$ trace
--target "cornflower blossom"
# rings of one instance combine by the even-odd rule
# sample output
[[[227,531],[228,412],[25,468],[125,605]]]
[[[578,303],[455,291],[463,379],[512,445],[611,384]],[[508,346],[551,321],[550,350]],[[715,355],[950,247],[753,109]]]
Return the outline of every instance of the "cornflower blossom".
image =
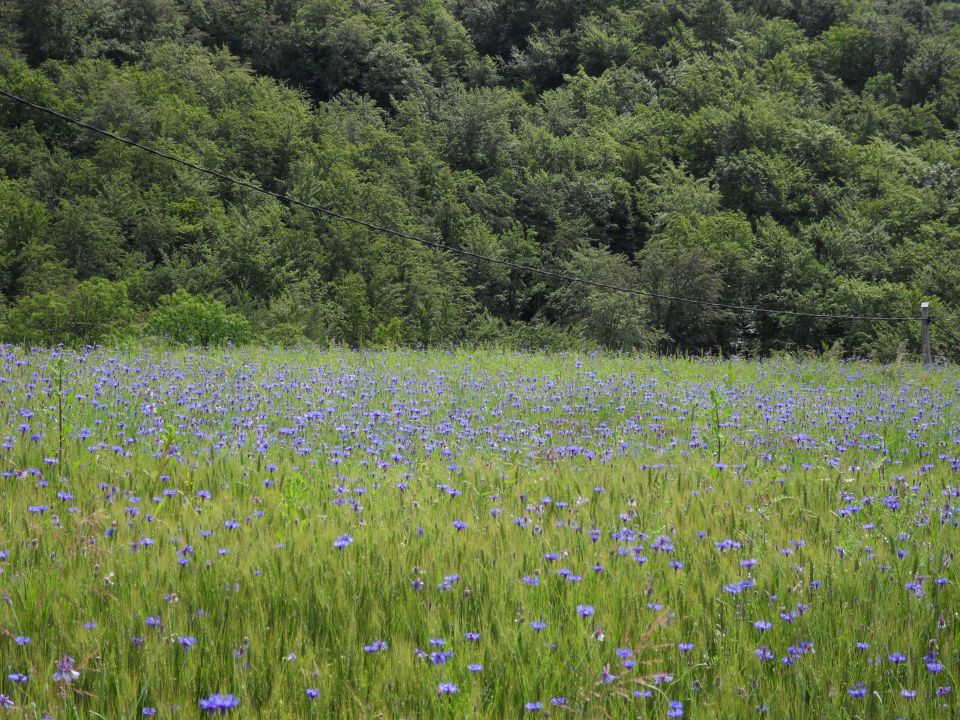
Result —
[[[69,684],[79,679],[80,673],[74,669],[75,660],[71,657],[67,655],[63,655],[57,665],[57,670],[53,676],[53,680],[60,683]]]
[[[238,706],[240,702],[238,698],[231,694],[221,694],[217,693],[199,701],[199,708],[210,715],[221,714],[226,714],[232,709]]]

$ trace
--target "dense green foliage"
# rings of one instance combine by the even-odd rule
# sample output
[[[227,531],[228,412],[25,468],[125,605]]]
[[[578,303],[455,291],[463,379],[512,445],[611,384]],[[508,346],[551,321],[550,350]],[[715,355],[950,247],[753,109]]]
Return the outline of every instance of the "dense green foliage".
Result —
[[[0,69],[6,89],[193,161],[320,205],[492,256],[654,291],[732,303],[849,314],[916,315],[919,300],[930,299],[941,322],[956,329],[960,318],[960,139],[960,3],[911,0],[697,0],[693,1],[397,0],[19,0],[0,7]],[[0,291],[5,309],[3,336],[10,340],[88,342],[158,327],[159,299],[181,290],[182,310],[219,300],[233,339],[422,345],[466,341],[541,346],[588,342],[615,348],[736,352],[829,347],[885,358],[916,349],[918,326],[802,320],[624,298],[448,255],[352,226],[195,173],[3,101],[0,105]],[[111,310],[95,327],[71,313],[79,292],[91,292]]]

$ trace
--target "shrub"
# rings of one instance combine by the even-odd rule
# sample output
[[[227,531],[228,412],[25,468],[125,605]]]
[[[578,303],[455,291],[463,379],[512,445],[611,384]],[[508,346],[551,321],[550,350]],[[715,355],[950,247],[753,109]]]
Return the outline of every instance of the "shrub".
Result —
[[[174,293],[161,297],[157,307],[152,313],[148,321],[147,328],[150,333],[178,342],[200,345],[222,344],[228,340],[237,343],[247,342],[250,336],[250,326],[245,317],[237,313],[230,312],[222,302],[208,297],[192,295],[181,288]]]
[[[95,344],[121,330],[129,321],[132,314],[126,286],[123,282],[113,282],[100,278],[93,278],[77,285],[65,293],[33,293],[20,298],[8,312],[2,334],[5,341],[44,344],[68,343]]]
[[[66,299],[67,311],[67,329],[71,337],[85,343],[97,343],[127,325],[132,314],[127,287],[124,282],[111,282],[101,278],[93,278],[76,286]]]
[[[35,293],[20,298],[7,314],[5,326],[3,328],[3,339],[8,342],[18,342],[26,344],[55,344],[66,339],[67,304],[63,296],[50,293]]]

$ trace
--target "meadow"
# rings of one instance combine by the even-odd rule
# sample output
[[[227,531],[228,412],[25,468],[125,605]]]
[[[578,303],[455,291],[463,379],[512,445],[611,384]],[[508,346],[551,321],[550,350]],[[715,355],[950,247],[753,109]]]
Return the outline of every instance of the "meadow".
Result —
[[[956,565],[960,455],[959,372],[955,369],[779,359],[765,362],[680,360],[614,355],[320,351],[259,349],[34,351],[5,346],[0,364],[2,462],[0,524],[0,716],[33,718],[492,718],[539,716],[582,718],[955,718],[960,626]]]

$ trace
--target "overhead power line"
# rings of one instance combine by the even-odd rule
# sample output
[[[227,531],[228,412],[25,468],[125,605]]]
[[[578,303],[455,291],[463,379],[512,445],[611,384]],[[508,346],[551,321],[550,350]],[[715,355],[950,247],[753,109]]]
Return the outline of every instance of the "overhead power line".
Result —
[[[932,324],[937,327],[942,331],[956,343],[960,344],[960,338],[939,322],[935,319],[931,319]]]
[[[200,165],[79,120],[51,108],[0,89],[0,96],[68,123],[166,160],[173,162],[227,182],[274,198],[286,204],[299,206],[329,217],[390,236],[406,239],[440,250],[494,264],[555,279],[643,297],[737,311],[820,319],[881,322],[917,322],[917,317],[860,315],[846,315],[749,306],[716,302],[707,300],[663,294],[615,285],[496,258],[460,248],[351,216],[286,195]]]

